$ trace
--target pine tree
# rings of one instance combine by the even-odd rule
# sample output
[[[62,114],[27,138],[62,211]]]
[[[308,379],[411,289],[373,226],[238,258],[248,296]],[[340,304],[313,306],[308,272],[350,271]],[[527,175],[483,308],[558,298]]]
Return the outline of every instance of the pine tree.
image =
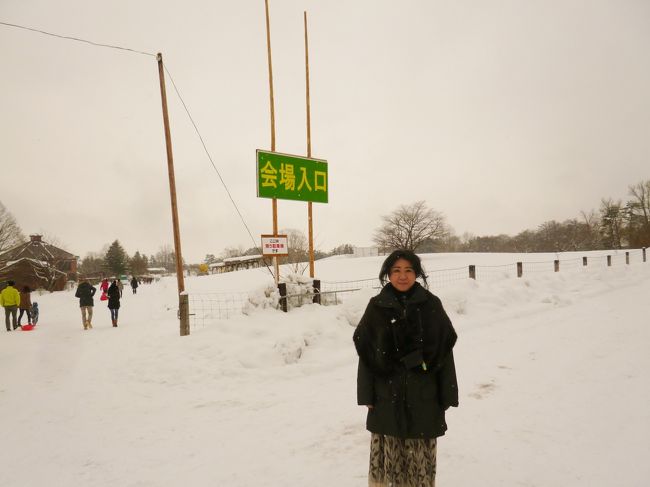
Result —
[[[134,255],[130,261],[131,272],[135,275],[141,275],[146,274],[147,270],[147,262],[146,255],[141,255],[137,250]]]
[[[110,246],[105,257],[106,267],[117,277],[126,274],[128,266],[128,256],[118,240],[115,240]]]

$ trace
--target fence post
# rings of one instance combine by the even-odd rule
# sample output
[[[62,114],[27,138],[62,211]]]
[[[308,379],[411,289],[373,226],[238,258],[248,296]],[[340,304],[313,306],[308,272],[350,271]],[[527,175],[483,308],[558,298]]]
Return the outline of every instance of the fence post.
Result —
[[[611,267],[611,255],[607,255],[607,266],[610,267]]]
[[[523,273],[523,266],[522,262],[518,262],[516,263],[517,267],[517,277],[520,278],[522,277]]]
[[[582,259],[583,261],[583,266],[587,266],[587,257],[583,257]]]
[[[476,279],[476,269],[475,265],[469,265],[469,278],[474,279]]]
[[[629,265],[629,251],[626,251],[625,254],[626,260],[626,264]]]
[[[189,297],[187,293],[183,293],[179,295],[179,310],[180,328],[180,332],[181,336],[186,336],[190,334],[189,311]]]
[[[282,311],[287,312],[288,310],[287,290],[286,283],[278,283],[278,288],[280,296],[279,300]]]
[[[320,295],[321,289],[321,282],[322,281],[314,279],[316,280],[313,280],[313,288],[314,294],[313,299],[313,303],[317,304],[321,304],[321,293]]]
[[[642,252],[643,258],[643,262],[646,262],[646,249],[647,248],[643,247]]]
[[[554,260],[554,272],[559,272],[560,262],[559,260]]]

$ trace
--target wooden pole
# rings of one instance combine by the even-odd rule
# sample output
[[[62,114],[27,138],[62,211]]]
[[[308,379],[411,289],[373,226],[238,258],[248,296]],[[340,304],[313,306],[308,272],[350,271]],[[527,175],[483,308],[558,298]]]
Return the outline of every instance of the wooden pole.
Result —
[[[176,263],[176,270],[179,299],[180,321],[180,336],[190,335],[189,322],[189,312],[186,304],[188,299],[182,304],[182,295],[184,292],[184,281],[180,235],[174,169],[170,127],[168,113],[164,75],[164,70],[162,54],[158,52],[157,56],[162,105],[167,157],[172,217],[174,240]]]
[[[311,135],[310,112],[310,95],[309,62],[308,37],[307,22],[307,12],[304,10],[304,26],[305,48],[306,87],[306,113],[307,135],[307,157],[311,157]],[[310,277],[314,278],[315,273],[314,264],[313,224],[312,202],[308,201],[308,231],[309,253],[309,267]]]
[[[267,35],[267,51],[270,94],[270,107],[271,129],[271,151],[275,152],[276,148],[275,141],[275,125],[274,102],[273,77],[272,68],[271,43],[270,36],[270,26],[269,7],[268,0],[265,0],[266,29]],[[273,232],[274,236],[278,236],[277,203],[277,199],[273,197],[272,202],[273,224]],[[278,256],[273,256],[276,286],[279,282],[279,265]]]

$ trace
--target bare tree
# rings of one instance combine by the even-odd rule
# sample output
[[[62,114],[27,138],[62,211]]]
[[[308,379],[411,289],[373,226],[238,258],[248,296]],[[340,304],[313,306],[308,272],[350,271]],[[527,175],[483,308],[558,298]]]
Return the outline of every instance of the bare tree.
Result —
[[[621,200],[615,202],[610,198],[601,200],[600,215],[601,213],[601,230],[602,240],[607,248],[616,249],[622,248],[623,213]]]
[[[409,205],[401,205],[389,215],[382,216],[383,224],[375,232],[373,240],[382,250],[389,250],[401,248],[416,251],[421,244],[429,239],[440,239],[449,235],[449,229],[442,214],[428,207],[424,201],[418,201]]]
[[[650,245],[650,180],[646,180],[629,187],[629,194],[634,198],[627,202],[625,207],[626,235],[629,245],[637,247]]]
[[[20,244],[25,242],[26,240],[17,222],[11,213],[7,209],[0,201],[0,253],[1,253]]]
[[[639,211],[642,216],[642,220],[645,226],[650,226],[650,180],[645,180],[629,187],[629,194],[633,197]]]
[[[244,247],[240,244],[241,245],[226,247],[221,254],[222,259],[242,256],[243,255],[245,251]]]
[[[304,233],[296,229],[281,229],[280,234],[287,234],[288,255],[286,258],[282,259],[283,263],[289,264],[294,274],[303,274],[309,266],[309,253],[308,240]]]

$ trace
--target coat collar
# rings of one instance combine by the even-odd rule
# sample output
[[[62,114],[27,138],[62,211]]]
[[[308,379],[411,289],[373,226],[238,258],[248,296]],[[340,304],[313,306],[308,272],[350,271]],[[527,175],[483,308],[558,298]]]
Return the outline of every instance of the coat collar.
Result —
[[[394,289],[390,283],[387,283],[382,289],[378,296],[374,300],[379,307],[401,309],[402,308],[395,293]],[[417,282],[415,282],[413,288],[413,292],[407,300],[407,304],[411,304],[424,302],[427,300],[428,292],[426,289]]]

